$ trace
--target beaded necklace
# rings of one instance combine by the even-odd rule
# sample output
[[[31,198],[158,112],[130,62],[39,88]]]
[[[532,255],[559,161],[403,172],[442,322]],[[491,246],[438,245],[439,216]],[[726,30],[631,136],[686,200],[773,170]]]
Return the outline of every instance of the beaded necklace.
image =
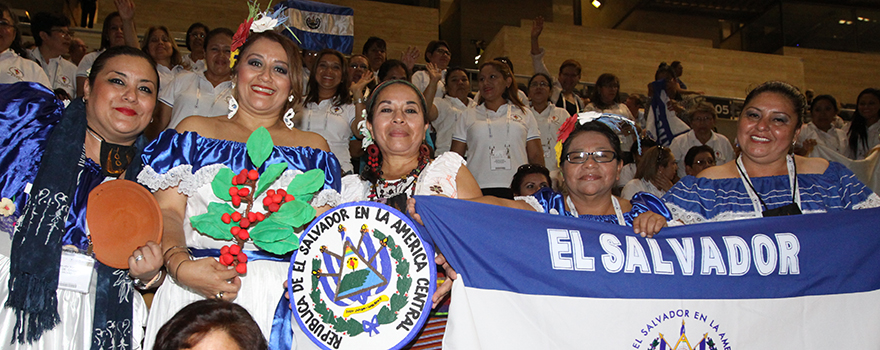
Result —
[[[428,163],[427,157],[419,156],[419,165],[408,174],[398,179],[391,180],[387,180],[383,178],[378,179],[375,183],[370,186],[370,192],[367,197],[368,200],[385,204],[396,207],[393,202],[402,201],[405,208],[406,199],[414,195],[417,181],[420,174]]]

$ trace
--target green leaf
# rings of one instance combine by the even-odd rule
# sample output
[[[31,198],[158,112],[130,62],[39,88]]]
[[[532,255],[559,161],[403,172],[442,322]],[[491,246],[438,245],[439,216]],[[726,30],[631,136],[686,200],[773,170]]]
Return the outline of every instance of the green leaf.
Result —
[[[408,298],[401,294],[397,293],[396,293],[391,296],[390,301],[390,305],[392,310],[400,310],[407,302]]]
[[[325,180],[325,174],[323,170],[317,169],[313,169],[295,176],[288,186],[287,193],[298,197],[307,194],[312,194],[322,188]]]
[[[267,166],[264,172],[261,174],[257,184],[256,191],[254,194],[254,199],[261,194],[274,183],[283,172],[288,167],[288,163],[282,162],[283,163],[278,163]]]
[[[397,319],[397,315],[388,308],[388,306],[383,306],[377,315],[377,322],[381,324],[388,324]]]
[[[298,242],[298,238],[294,234],[293,227],[281,224],[280,224],[271,220],[264,220],[249,228],[249,235],[254,242],[264,242],[268,243],[292,238]]]
[[[272,221],[280,225],[290,227],[299,227],[311,221],[316,215],[316,210],[310,205],[303,201],[297,200],[283,203],[277,212],[273,213],[269,216],[268,221]]]
[[[402,275],[402,277],[398,279],[397,284],[397,290],[400,291],[405,291],[409,290],[410,285],[411,287],[412,278]]]
[[[260,127],[253,132],[249,137],[246,144],[248,155],[256,168],[262,167],[262,165],[272,152],[274,144],[268,131],[265,127]]]
[[[227,203],[221,203],[213,202],[208,204],[208,212],[191,218],[191,224],[193,228],[202,233],[216,239],[223,240],[233,240],[234,236],[231,234],[230,229],[238,224],[231,222],[227,225],[220,220],[224,213],[232,214],[235,210]]]
[[[261,242],[255,241],[254,244],[261,249],[270,253],[278,255],[283,255],[287,253],[297,249],[299,246],[299,239],[296,237],[291,237],[292,240],[282,240],[274,242]]]
[[[222,167],[217,173],[211,183],[212,188],[214,195],[223,200],[227,201],[231,200],[231,196],[229,193],[229,188],[232,187],[232,179],[235,175],[232,170],[226,167]]]

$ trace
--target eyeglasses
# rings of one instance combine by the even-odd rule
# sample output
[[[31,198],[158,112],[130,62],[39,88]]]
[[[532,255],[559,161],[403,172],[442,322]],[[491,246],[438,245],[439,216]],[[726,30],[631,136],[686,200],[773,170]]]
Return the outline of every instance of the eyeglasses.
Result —
[[[71,31],[63,29],[59,29],[57,28],[55,29],[51,29],[51,32],[57,32],[61,34],[62,36],[71,37],[73,33]]]
[[[360,69],[367,70],[368,68],[369,67],[365,64],[357,64],[353,63],[349,65],[351,69]]]
[[[692,122],[707,122],[713,120],[713,118],[711,117],[702,117],[698,118],[694,118],[693,117]]]
[[[598,151],[594,152],[570,152],[566,155],[565,159],[570,163],[575,164],[583,164],[592,156],[593,160],[598,163],[607,163],[612,161],[616,159],[617,157],[616,153],[612,151]]]
[[[545,81],[541,81],[539,82],[533,82],[528,86],[531,87],[549,87],[549,83]]]
[[[445,49],[438,49],[434,51],[434,53],[438,53],[444,55],[451,56],[451,52]]]
[[[699,160],[694,162],[694,165],[705,166],[715,166],[716,164],[716,160],[714,159],[708,159],[706,160]]]
[[[301,51],[302,56],[307,57],[305,56],[313,57],[317,57],[318,53],[319,52],[311,51],[307,51],[303,50],[305,51]]]
[[[202,39],[206,37],[206,34],[202,33],[194,32],[192,33],[190,33],[189,36],[195,38],[202,38]]]

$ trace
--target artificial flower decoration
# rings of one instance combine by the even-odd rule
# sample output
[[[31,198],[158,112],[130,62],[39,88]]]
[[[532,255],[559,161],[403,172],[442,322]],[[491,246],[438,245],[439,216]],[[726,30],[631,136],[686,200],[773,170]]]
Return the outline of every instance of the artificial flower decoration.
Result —
[[[631,125],[633,130],[637,130],[634,122],[628,118],[613,114],[590,111],[576,114],[568,118],[559,129],[557,133],[557,142],[554,148],[556,153],[557,162],[562,159],[562,145],[568,138],[575,129],[577,125],[582,125],[594,121],[600,122],[606,125],[614,131],[618,133],[622,131],[621,126],[625,123]],[[638,152],[641,154],[640,140],[637,136]]]
[[[273,30],[280,25],[284,25],[287,30],[296,40],[301,42],[292,30],[283,23],[287,23],[288,17],[283,14],[287,8],[283,6],[279,6],[274,12],[269,12],[271,5],[271,0],[265,11],[260,11],[258,2],[252,0],[248,0],[249,15],[245,22],[240,25],[233,37],[233,41],[231,46],[230,63],[230,67],[233,67],[239,55],[239,48],[246,42],[250,32],[260,33],[269,30]]]
[[[365,149],[369,146],[373,144],[373,138],[370,132],[366,126],[366,118],[358,123],[358,127],[361,135],[365,137],[361,140],[362,144],[362,148]]]
[[[11,199],[7,198],[2,198],[2,200],[0,200],[0,216],[10,216],[14,214],[16,208],[15,204]]]

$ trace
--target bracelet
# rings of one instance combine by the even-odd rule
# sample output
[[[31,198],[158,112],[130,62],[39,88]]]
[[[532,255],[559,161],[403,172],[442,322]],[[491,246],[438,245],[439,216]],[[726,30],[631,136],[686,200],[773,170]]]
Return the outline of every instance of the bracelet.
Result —
[[[188,255],[188,259],[182,259],[181,262],[178,263],[175,269],[173,274],[171,276],[176,279],[178,275],[179,269],[184,262],[193,260],[193,257],[190,255]],[[171,273],[170,269],[169,271],[169,275]]]
[[[361,97],[362,98],[359,98],[355,101],[357,105],[358,104],[364,104],[365,102],[365,98]]]
[[[144,284],[140,279],[136,278],[133,279],[133,284],[136,289],[141,290],[147,290],[151,288],[157,281],[159,281],[162,275],[163,271],[161,268],[159,271],[148,283]]]
[[[189,252],[189,248],[187,246],[183,245],[177,245],[168,249],[163,253],[163,257],[169,253],[167,252],[169,252],[176,249],[185,249]]]

